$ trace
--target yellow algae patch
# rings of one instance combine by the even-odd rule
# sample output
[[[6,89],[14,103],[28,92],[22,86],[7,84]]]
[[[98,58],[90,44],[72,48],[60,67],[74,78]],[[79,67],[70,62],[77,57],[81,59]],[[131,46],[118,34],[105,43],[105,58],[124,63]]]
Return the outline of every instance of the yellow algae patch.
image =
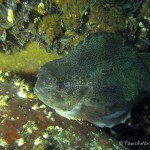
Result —
[[[0,70],[5,71],[11,71],[17,73],[26,73],[30,74],[33,73],[33,74],[37,72],[40,67],[47,62],[57,59],[61,58],[60,57],[56,52],[47,53],[44,48],[40,48],[39,43],[37,42],[31,42],[26,48],[20,52],[18,52],[12,55],[8,55],[1,53],[0,54]]]

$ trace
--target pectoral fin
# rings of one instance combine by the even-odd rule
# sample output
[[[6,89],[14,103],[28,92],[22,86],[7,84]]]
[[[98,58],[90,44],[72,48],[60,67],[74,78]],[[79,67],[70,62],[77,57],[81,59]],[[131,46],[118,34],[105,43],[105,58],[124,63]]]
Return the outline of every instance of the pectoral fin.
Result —
[[[117,112],[116,112],[112,114],[105,116],[98,121],[94,122],[95,125],[102,127],[112,127],[117,124],[122,123],[124,123],[126,120],[127,119],[130,117],[130,112],[128,111],[119,111]]]

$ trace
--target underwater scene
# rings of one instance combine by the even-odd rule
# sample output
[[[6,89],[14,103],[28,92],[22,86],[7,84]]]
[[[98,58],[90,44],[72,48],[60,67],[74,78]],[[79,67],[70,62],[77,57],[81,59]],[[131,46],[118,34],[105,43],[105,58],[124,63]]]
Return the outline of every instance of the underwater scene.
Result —
[[[0,0],[0,150],[150,150],[150,0]]]

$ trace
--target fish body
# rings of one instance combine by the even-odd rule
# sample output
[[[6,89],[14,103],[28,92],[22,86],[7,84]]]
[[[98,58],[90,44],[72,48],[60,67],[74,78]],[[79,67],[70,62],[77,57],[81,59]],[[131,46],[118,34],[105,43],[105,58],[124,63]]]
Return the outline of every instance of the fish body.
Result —
[[[106,126],[111,127],[119,123],[124,121],[133,106],[142,92],[150,92],[150,74],[148,70],[145,65],[139,57],[137,53],[132,51],[128,51],[123,45],[123,41],[122,37],[118,34],[112,33],[96,33],[91,35],[81,42],[75,47],[72,50],[68,55],[63,58],[45,64],[40,70],[34,90],[39,99],[47,105],[55,110],[59,114],[68,118],[75,119],[79,119],[86,120],[98,126],[102,127]]]

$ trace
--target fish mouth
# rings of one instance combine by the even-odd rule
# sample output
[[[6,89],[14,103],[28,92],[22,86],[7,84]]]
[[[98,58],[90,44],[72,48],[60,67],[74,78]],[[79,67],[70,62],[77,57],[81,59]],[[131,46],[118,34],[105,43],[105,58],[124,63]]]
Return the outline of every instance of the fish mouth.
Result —
[[[45,94],[44,90],[40,87],[37,88],[36,84],[34,88],[34,93],[36,94],[39,99],[45,103],[45,100],[48,100],[50,98]]]
[[[80,103],[78,103],[74,108],[68,111],[62,109],[56,108],[54,106],[55,111],[60,115],[63,117],[68,118],[66,119],[71,119],[75,120],[80,119],[78,117],[80,113],[82,108],[82,104]]]
[[[44,91],[43,88],[39,87],[36,86],[38,85],[35,85],[34,90],[34,92],[40,100],[50,107],[54,109],[57,113],[63,117],[66,117],[67,119],[71,119],[75,120],[76,118],[77,113],[80,111],[77,111],[81,109],[81,107],[79,103],[75,104],[77,105],[75,106],[69,110],[67,108],[67,110],[60,108],[56,106],[53,106],[51,103],[51,105],[46,101],[51,99],[50,98],[50,97],[47,96]]]
[[[73,105],[70,105],[67,103],[64,102],[67,101],[67,97],[65,101],[60,95],[59,92],[55,92],[55,96],[52,95],[53,92],[54,94],[53,90],[51,90],[51,94],[49,94],[47,95],[45,91],[46,89],[44,88],[43,90],[43,87],[38,87],[40,86],[35,85],[34,90],[34,92],[37,96],[39,100],[40,100],[48,106],[56,110],[58,110],[62,112],[65,111],[63,112],[68,111],[68,112],[71,111],[76,105],[77,104]]]

